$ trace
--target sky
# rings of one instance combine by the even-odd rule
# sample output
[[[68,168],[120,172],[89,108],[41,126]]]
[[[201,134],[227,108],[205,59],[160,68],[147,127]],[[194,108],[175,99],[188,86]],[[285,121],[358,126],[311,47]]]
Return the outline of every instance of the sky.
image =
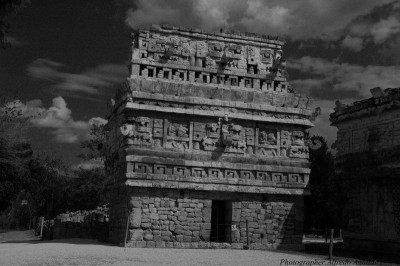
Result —
[[[80,152],[78,143],[89,138],[89,130],[91,123],[105,123],[106,103],[114,94],[115,89],[128,75],[131,30],[155,23],[165,23],[208,30],[224,28],[282,36],[286,41],[284,48],[290,82],[298,93],[314,98],[314,107],[322,107],[322,113],[317,119],[311,133],[324,136],[330,144],[336,139],[336,129],[330,126],[328,118],[337,99],[346,104],[371,97],[369,90],[375,87],[389,88],[400,87],[400,2],[388,0],[238,0],[118,0],[110,1],[82,0],[31,0],[31,4],[19,12],[9,20],[11,27],[9,37],[13,47],[0,51],[0,97],[10,100],[27,115],[33,116],[30,120],[31,127],[29,137],[36,152],[44,151],[62,158],[71,166],[85,165],[76,155]]]

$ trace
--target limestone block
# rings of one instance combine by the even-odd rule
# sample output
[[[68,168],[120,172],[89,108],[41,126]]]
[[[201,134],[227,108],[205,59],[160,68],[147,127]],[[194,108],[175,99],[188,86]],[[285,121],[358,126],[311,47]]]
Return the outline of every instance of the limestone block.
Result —
[[[142,204],[143,203],[139,200],[135,199],[131,199],[129,203],[129,207],[132,208],[141,208]]]
[[[203,220],[207,222],[211,221],[211,214],[212,210],[211,207],[205,207],[207,208],[203,208]]]
[[[129,216],[129,227],[132,228],[139,228],[140,226],[142,217],[141,208],[132,208],[132,210]]]
[[[149,223],[142,223],[141,226],[143,229],[147,229],[151,227],[152,225],[152,224],[148,222]]]
[[[149,218],[149,219],[153,219],[158,220],[159,219],[159,215],[156,213],[150,213]]]
[[[147,241],[146,243],[146,247],[151,248],[155,248],[156,246],[156,242],[152,241]]]
[[[134,246],[137,247],[142,248],[146,247],[146,241],[136,241]]]
[[[241,216],[241,209],[232,209],[232,221],[235,222],[240,222]]]
[[[132,241],[142,241],[143,239],[143,230],[141,229],[131,229],[130,231],[129,229],[130,237],[129,239]]]
[[[211,231],[209,230],[204,230],[204,229],[200,231],[200,238],[204,241],[209,241],[210,239],[210,235]]]
[[[187,235],[183,236],[183,242],[191,242],[192,241],[192,237],[190,236],[185,236]]]
[[[154,238],[152,233],[151,232],[147,232],[147,229],[143,236],[143,239],[147,241],[152,241],[153,239]]]
[[[188,231],[184,231],[183,235],[186,236],[191,236],[192,235],[192,231],[186,230]]]

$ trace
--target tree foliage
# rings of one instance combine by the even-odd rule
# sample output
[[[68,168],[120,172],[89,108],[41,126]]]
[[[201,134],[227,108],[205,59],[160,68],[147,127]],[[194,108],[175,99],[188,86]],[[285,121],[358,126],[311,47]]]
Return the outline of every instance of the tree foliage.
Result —
[[[3,49],[8,48],[12,45],[8,39],[7,40],[7,35],[9,32],[10,28],[10,24],[8,23],[8,19],[10,15],[14,14],[20,9],[24,7],[31,2],[28,0],[1,0],[0,3],[0,45]]]
[[[29,117],[22,113],[15,101],[0,100],[0,213],[6,214],[1,217],[7,217],[12,226],[18,226],[27,227],[31,218],[35,216],[44,216],[51,219],[58,214],[68,211],[74,211],[82,209],[94,209],[99,205],[108,203],[105,191],[107,180],[104,168],[82,169],[70,170],[61,159],[44,153],[35,155],[25,136],[29,129]],[[95,124],[91,129],[92,138],[81,143],[82,151],[81,157],[87,159],[103,159],[102,147],[105,141],[104,126]],[[28,209],[29,210],[28,221],[26,218]],[[21,206],[21,202],[29,203]]]
[[[326,140],[320,136],[314,136],[310,139],[313,141],[320,141],[322,145],[319,149],[314,150],[310,150],[311,171],[310,178],[310,187],[311,195],[306,197],[305,202],[305,229],[316,228],[337,228],[341,227],[341,207],[343,202],[340,191],[340,185],[336,177],[335,179],[334,158],[328,147]]]
[[[90,128],[90,139],[81,142],[81,153],[77,156],[85,160],[96,159],[104,160],[105,155],[104,154],[104,150],[106,138],[104,124],[92,124]]]
[[[25,134],[29,126],[26,118],[21,115],[21,114],[15,106],[7,104],[5,100],[0,100],[0,212],[8,208],[18,192],[23,186],[23,178],[27,169],[26,167],[26,163],[32,155],[31,145],[26,141]]]

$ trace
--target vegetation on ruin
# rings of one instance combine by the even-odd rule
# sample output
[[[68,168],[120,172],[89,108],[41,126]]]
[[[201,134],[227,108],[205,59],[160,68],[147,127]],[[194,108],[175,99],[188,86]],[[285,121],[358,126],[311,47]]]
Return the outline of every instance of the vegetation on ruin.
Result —
[[[0,227],[23,228],[28,228],[30,223],[36,217],[43,216],[47,219],[52,218],[59,214],[67,211],[86,210],[93,209],[102,204],[108,203],[107,194],[105,190],[107,179],[104,168],[99,167],[91,169],[85,169],[79,168],[69,169],[61,159],[45,153],[37,154],[26,139],[25,134],[29,128],[29,121],[15,107],[5,104],[10,101],[2,100],[0,116]],[[104,141],[103,127],[94,125],[91,131],[92,139],[83,142],[80,157],[86,159],[101,158],[101,148]]]

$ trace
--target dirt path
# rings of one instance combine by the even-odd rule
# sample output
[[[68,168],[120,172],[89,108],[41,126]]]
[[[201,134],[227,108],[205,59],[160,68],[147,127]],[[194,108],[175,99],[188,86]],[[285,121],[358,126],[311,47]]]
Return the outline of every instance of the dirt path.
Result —
[[[269,251],[244,250],[204,249],[164,249],[142,248],[124,248],[100,243],[94,240],[76,239],[69,239],[54,241],[27,241],[32,235],[25,233],[8,233],[9,235],[1,234],[0,245],[0,265],[10,266],[17,265],[27,265],[31,266],[48,265],[115,265],[119,266],[132,265],[169,265],[173,266],[178,265],[237,265],[244,266],[259,265],[329,265],[325,257],[296,253],[289,253]],[[10,241],[11,236],[18,237],[19,241],[15,239],[11,242],[4,242],[7,236]],[[348,263],[336,265],[357,265]],[[370,264],[373,265],[392,265],[390,264]],[[316,264],[315,261],[320,262]]]
[[[32,230],[27,230],[25,231],[8,231],[0,233],[0,243],[5,242],[20,242],[38,240],[38,238],[34,235],[34,231]]]

